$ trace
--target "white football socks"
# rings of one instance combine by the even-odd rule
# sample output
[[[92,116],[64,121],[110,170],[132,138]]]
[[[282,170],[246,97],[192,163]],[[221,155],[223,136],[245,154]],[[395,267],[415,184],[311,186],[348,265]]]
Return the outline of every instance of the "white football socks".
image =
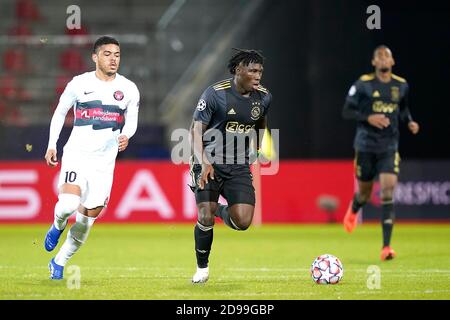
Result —
[[[88,217],[84,215],[77,211],[76,216],[76,222],[71,228],[68,233],[67,238],[56,256],[55,259],[55,263],[64,267],[67,262],[78,250],[81,246],[86,240],[88,236],[90,230],[96,218]]]

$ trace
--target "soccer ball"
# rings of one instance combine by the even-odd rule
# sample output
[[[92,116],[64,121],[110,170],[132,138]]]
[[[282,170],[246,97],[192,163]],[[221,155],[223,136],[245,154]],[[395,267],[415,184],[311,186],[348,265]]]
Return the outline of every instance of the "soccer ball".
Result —
[[[343,275],[343,266],[340,260],[336,257],[330,254],[324,254],[317,257],[313,262],[310,270],[313,281],[318,284],[336,284],[342,279]]]

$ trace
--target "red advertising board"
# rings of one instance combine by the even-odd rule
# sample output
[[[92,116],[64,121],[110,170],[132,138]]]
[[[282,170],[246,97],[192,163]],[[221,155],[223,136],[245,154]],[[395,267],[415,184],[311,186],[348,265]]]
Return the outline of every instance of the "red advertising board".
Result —
[[[271,222],[282,223],[327,222],[341,219],[352,196],[354,186],[353,181],[353,161],[281,161],[277,175],[265,175],[261,177],[262,222],[267,223]],[[189,188],[190,178],[188,165],[175,165],[169,161],[119,161],[116,165],[114,182],[108,207],[104,210],[98,222],[193,222],[196,218],[195,198]],[[53,218],[53,209],[57,199],[56,185],[59,172],[58,168],[49,168],[42,162],[0,162],[0,222],[50,222]]]

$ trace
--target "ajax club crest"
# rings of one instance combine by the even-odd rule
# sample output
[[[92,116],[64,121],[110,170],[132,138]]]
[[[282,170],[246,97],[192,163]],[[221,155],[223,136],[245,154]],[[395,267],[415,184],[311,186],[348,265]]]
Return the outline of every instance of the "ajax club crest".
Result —
[[[251,117],[252,120],[258,120],[260,118],[261,112],[261,103],[259,102],[252,102]]]

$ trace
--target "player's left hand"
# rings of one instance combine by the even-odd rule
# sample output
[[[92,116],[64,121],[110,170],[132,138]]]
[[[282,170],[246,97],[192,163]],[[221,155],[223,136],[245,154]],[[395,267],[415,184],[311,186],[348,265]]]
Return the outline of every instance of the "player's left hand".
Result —
[[[420,128],[418,123],[414,121],[410,121],[408,124],[408,126],[409,130],[413,133],[411,134],[417,134],[419,132],[419,128]]]
[[[121,152],[125,150],[127,148],[129,139],[128,138],[127,136],[123,135],[122,135],[118,137],[118,142],[119,152]]]

